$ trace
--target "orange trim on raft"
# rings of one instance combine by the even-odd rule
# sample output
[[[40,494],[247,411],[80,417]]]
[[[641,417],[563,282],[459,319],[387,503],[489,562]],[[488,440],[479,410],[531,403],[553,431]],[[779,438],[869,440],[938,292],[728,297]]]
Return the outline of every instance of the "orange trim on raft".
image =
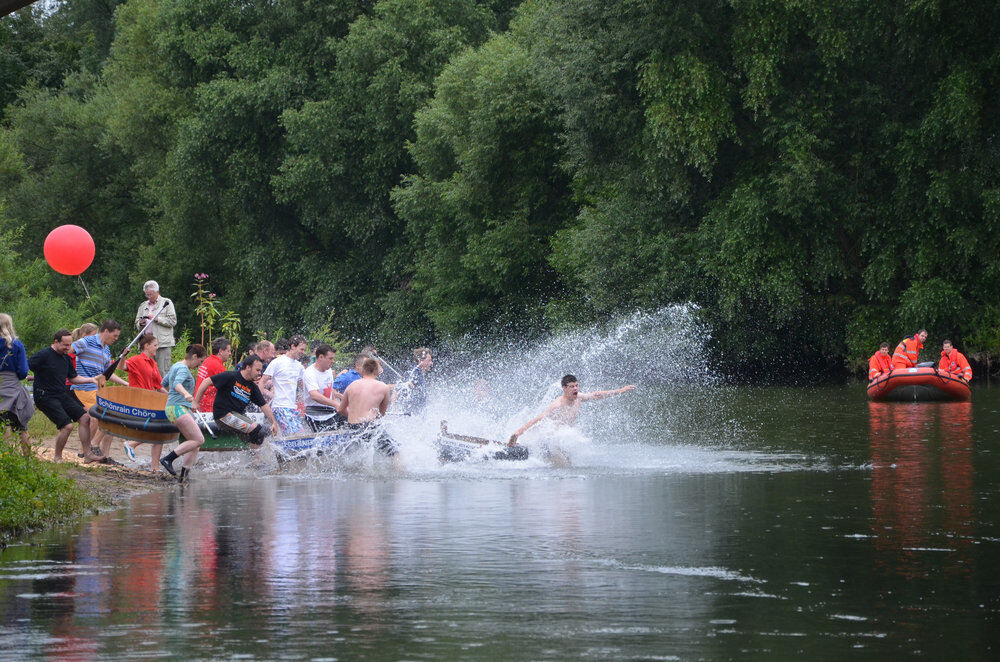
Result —
[[[920,401],[924,400],[935,401],[949,400],[954,401],[971,401],[971,390],[967,382],[934,367],[916,367],[914,368],[895,368],[891,372],[880,376],[870,383],[867,388],[868,398],[873,401]]]

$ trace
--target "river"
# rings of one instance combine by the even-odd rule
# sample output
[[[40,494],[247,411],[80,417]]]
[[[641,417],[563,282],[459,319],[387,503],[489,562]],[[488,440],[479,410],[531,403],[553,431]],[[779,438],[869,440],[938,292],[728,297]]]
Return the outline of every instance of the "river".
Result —
[[[995,659],[1000,583],[996,440],[1000,429],[1000,389],[976,388],[973,404],[870,404],[855,385],[806,389],[660,386],[588,406],[579,426],[588,437],[572,450],[573,467],[555,469],[537,461],[507,464],[440,466],[418,452],[423,443],[403,444],[411,459],[407,471],[396,475],[383,464],[345,467],[317,460],[276,472],[206,455],[192,484],[138,497],[123,509],[94,517],[70,529],[46,532],[0,552],[0,645],[7,659],[479,659],[872,659],[893,656],[964,660]]]

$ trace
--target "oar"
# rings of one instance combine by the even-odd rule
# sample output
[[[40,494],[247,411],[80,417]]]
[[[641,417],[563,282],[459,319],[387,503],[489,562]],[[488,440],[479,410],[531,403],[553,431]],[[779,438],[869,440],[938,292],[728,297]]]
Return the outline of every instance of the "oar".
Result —
[[[442,420],[440,426],[440,436],[448,439],[481,445],[502,445],[502,442],[495,440],[485,438],[453,433],[448,430],[447,421]]]
[[[193,412],[193,416],[200,426],[204,428],[214,440],[216,437],[212,431],[205,417],[209,414],[198,411],[200,412]]]
[[[369,358],[373,358],[378,361],[384,366],[388,368],[397,375],[397,379],[402,380],[404,376],[400,372],[386,361],[380,357],[375,354],[368,354]]]
[[[166,301],[161,307],[150,319],[139,333],[125,348],[119,356],[103,373],[105,379],[110,379],[114,372],[118,364],[128,353],[134,345],[146,332],[154,321],[165,308],[167,304]]]

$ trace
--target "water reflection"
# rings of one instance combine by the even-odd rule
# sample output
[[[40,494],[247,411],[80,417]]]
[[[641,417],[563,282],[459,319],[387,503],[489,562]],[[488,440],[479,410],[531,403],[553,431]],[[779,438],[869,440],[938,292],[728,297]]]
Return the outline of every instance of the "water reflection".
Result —
[[[116,659],[143,657],[206,659],[653,659],[893,659],[900,657],[987,659],[1000,617],[996,567],[1000,567],[999,463],[988,442],[1000,427],[1000,408],[981,397],[972,405],[868,405],[857,389],[799,392],[754,390],[738,417],[747,432],[743,455],[703,446],[688,452],[670,435],[641,454],[604,446],[608,462],[642,470],[606,473],[584,465],[567,470],[390,476],[347,473],[247,477],[206,473],[190,486],[140,497],[128,507],[0,551],[0,647],[5,659]],[[800,454],[793,464],[773,459],[775,447]]]
[[[872,479],[873,532],[878,563],[883,571],[911,579],[925,576],[937,565],[929,563],[928,551],[939,551],[946,554],[945,573],[955,576],[968,575],[972,569],[973,514],[972,403],[887,403],[869,402]]]

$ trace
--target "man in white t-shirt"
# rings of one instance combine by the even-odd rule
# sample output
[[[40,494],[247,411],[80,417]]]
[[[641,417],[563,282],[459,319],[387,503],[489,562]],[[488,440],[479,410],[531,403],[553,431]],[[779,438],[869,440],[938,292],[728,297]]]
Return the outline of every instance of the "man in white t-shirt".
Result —
[[[303,383],[304,369],[300,361],[307,349],[307,341],[302,335],[295,335],[290,340],[290,349],[270,362],[262,378],[262,390],[273,389],[274,394],[270,406],[283,436],[293,435],[302,431],[302,425],[297,406],[297,391],[299,384]]]
[[[341,393],[333,388],[334,375],[331,368],[336,358],[336,352],[330,345],[320,344],[315,351],[316,361],[304,371],[303,381],[306,394],[305,399],[306,417],[315,430],[319,431],[336,428],[343,422],[343,418],[337,414],[336,408],[340,403]]]

